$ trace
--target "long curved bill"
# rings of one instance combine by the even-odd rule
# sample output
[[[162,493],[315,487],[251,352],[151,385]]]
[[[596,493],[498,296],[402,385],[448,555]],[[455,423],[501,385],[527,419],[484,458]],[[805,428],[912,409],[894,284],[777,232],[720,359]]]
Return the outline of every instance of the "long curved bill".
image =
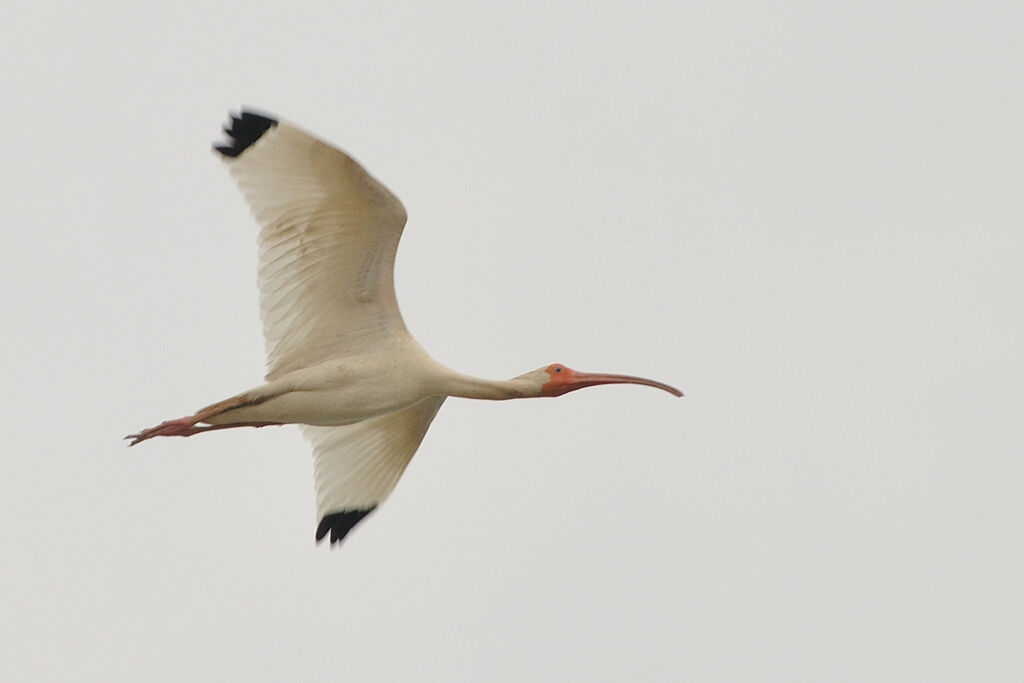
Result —
[[[593,386],[609,384],[633,384],[653,387],[667,392],[679,397],[684,396],[681,391],[667,384],[651,379],[627,375],[617,374],[594,373],[574,372],[565,385],[572,387],[567,391]]]

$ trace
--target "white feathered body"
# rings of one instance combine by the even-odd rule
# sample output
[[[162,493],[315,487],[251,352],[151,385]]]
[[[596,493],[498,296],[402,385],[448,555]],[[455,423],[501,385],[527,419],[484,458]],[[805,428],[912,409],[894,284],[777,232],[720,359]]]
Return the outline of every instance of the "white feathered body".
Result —
[[[230,140],[217,146],[260,226],[258,276],[261,315],[267,354],[266,383],[187,416],[129,436],[133,444],[157,436],[187,436],[212,429],[250,425],[299,423],[313,446],[319,524],[315,538],[338,542],[391,492],[447,396],[497,400],[542,395],[555,396],[582,386],[623,381],[653,385],[681,396],[677,390],[657,382],[625,376],[583,376],[566,383],[572,372],[557,364],[504,381],[489,381],[457,373],[433,360],[405,329],[395,297],[393,274],[396,252],[408,215],[399,200],[349,156],[291,124],[251,112],[241,112],[224,131]]]
[[[446,369],[431,358],[411,336],[392,340],[391,347],[324,361],[312,366],[291,371],[259,387],[243,392],[238,396],[260,402],[222,413],[206,421],[212,424],[225,424],[242,422],[296,424],[323,426],[337,426],[353,424],[379,415],[397,412],[414,405],[431,396],[444,396],[447,388],[442,380]]]

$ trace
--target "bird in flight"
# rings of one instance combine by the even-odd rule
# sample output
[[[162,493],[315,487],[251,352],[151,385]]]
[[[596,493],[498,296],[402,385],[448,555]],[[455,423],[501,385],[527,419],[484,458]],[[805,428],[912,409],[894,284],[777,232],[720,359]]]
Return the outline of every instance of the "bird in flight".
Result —
[[[455,372],[431,358],[405,328],[395,297],[393,272],[396,250],[408,215],[400,201],[347,154],[288,123],[244,109],[224,128],[227,140],[214,146],[237,182],[260,227],[258,274],[261,315],[267,355],[267,373],[263,384],[189,414],[128,436],[130,447],[154,437],[187,436],[232,427],[300,424],[313,449],[318,519],[316,542],[329,536],[331,544],[337,543],[391,493],[447,396],[489,400],[558,396],[586,387],[608,384],[640,384],[682,396],[679,390],[658,381],[626,375],[577,372],[558,362],[504,381],[487,380]]]

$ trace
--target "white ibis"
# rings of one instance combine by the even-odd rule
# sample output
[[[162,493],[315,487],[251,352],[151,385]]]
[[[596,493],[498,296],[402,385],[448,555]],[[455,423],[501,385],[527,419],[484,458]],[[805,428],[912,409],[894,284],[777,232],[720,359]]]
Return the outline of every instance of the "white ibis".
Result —
[[[229,140],[213,146],[228,166],[260,225],[258,281],[268,368],[264,384],[179,418],[128,436],[131,446],[156,436],[186,436],[231,427],[300,424],[313,446],[318,514],[317,542],[329,534],[331,543],[340,543],[347,533],[390,494],[444,401],[448,396],[492,400],[557,396],[586,387],[607,384],[640,384],[683,396],[677,389],[658,381],[625,375],[578,372],[556,363],[507,380],[495,382],[458,373],[433,360],[406,330],[395,301],[393,263],[407,215],[402,203],[348,155],[285,122],[244,110],[224,129]]]

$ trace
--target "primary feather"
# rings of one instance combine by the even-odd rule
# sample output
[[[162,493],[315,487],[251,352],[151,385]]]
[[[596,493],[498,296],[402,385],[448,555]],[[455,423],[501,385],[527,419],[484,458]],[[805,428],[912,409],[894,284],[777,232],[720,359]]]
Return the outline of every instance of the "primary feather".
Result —
[[[334,357],[355,354],[392,340],[398,335],[407,335],[394,295],[393,270],[396,251],[406,220],[406,212],[399,200],[349,156],[285,122],[275,122],[236,156],[223,157],[260,226],[258,281],[269,380]],[[244,111],[239,121],[245,123],[253,115]]]
[[[267,354],[267,380],[338,357],[358,354],[408,335],[395,300],[393,278],[395,254],[408,215],[398,199],[348,155],[285,122],[243,111],[225,131],[233,142],[218,147],[260,226],[258,279],[261,314]],[[330,532],[332,543],[341,541],[349,530],[389,495],[420,443],[445,397],[434,397],[406,409],[347,425],[331,427],[303,426],[304,433],[313,444],[318,516],[317,541]]]

